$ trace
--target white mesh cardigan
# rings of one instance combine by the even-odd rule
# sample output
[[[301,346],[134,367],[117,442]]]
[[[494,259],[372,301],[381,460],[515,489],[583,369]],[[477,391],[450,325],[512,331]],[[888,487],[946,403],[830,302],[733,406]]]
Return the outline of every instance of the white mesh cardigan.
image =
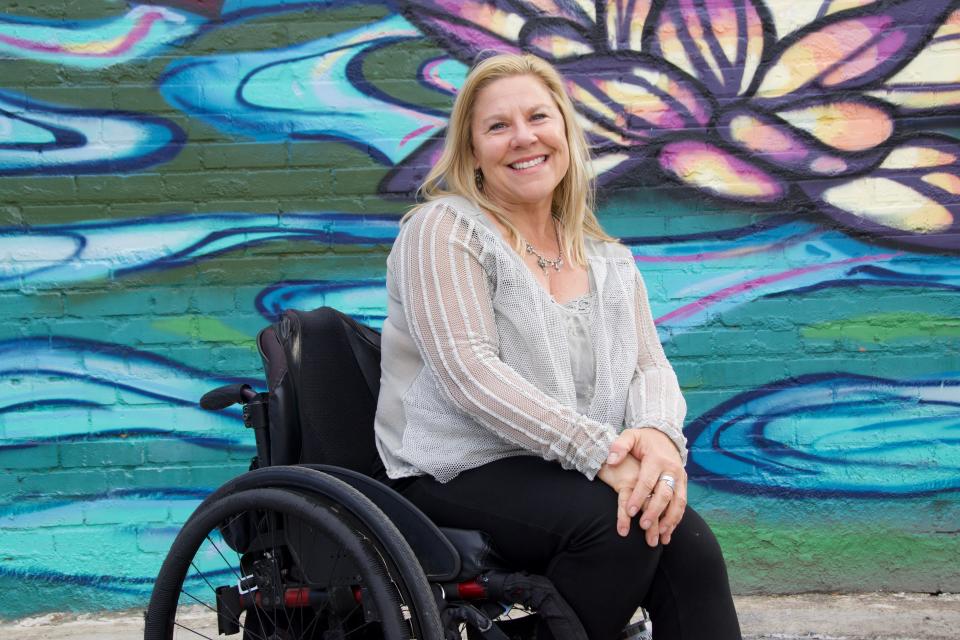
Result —
[[[381,385],[375,423],[376,443],[390,478],[427,474],[445,483],[463,471],[509,456],[536,455],[576,469],[592,479],[605,460],[616,434],[626,427],[652,426],[668,434],[686,461],[686,441],[681,431],[686,407],[675,376],[658,340],[644,285],[629,250],[621,244],[587,240],[590,283],[595,296],[589,325],[595,365],[593,397],[586,415],[579,413],[562,311],[490,220],[465,198],[449,197],[426,203],[404,223],[387,261],[388,314],[382,333]]]

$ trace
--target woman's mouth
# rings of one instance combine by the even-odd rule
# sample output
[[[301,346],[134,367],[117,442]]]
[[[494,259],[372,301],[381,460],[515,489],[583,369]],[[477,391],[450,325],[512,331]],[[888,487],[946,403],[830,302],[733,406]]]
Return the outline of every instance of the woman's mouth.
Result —
[[[535,167],[545,162],[547,158],[546,154],[534,158],[518,161],[507,165],[512,169],[520,171]]]

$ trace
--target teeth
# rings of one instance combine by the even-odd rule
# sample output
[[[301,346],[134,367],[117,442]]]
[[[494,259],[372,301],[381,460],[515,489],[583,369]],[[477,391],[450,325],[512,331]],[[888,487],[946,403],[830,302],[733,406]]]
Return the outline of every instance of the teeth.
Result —
[[[540,157],[527,161],[514,163],[509,166],[515,169],[525,169],[533,167],[538,165],[545,161],[546,157],[541,155]]]

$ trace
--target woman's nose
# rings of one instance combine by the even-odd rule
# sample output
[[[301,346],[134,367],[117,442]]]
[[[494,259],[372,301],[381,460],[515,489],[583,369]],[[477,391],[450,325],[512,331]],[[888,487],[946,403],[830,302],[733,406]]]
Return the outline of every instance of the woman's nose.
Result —
[[[512,142],[513,142],[514,146],[526,146],[531,144],[537,140],[536,135],[532,128],[525,122],[520,122],[514,128],[514,134]]]

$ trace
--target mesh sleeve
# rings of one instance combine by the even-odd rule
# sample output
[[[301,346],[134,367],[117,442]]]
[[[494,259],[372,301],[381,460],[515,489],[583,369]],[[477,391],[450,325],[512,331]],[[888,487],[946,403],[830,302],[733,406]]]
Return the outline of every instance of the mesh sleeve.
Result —
[[[605,460],[615,435],[614,429],[580,414],[546,394],[500,359],[490,283],[482,262],[483,246],[475,221],[446,205],[436,204],[417,213],[406,223],[398,241],[400,252],[396,269],[401,299],[408,325],[426,366],[430,367],[444,394],[453,404],[499,437],[550,460],[556,460],[565,468],[575,468],[592,479]]]
[[[643,278],[637,270],[636,275],[635,297],[638,344],[638,363],[630,384],[624,423],[628,428],[649,427],[655,428],[666,434],[677,447],[685,465],[687,457],[686,440],[682,431],[686,410],[686,404],[680,389],[676,374],[666,358],[656,330]]]

